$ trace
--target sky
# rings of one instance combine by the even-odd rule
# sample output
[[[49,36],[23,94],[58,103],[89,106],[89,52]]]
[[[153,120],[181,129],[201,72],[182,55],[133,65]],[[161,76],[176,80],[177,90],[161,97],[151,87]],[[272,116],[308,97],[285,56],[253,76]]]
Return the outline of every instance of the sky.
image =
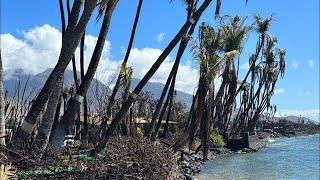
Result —
[[[268,17],[273,13],[274,19],[269,33],[278,38],[277,47],[287,50],[286,63],[286,73],[284,78],[279,80],[275,92],[272,103],[277,105],[279,116],[286,115],[301,115],[319,121],[319,0],[313,0],[302,1],[298,0],[283,1],[275,0],[249,0],[247,6],[244,1],[224,0],[222,4],[221,15],[242,16],[248,16],[247,23],[252,23],[252,16],[258,13],[263,17]],[[32,0],[34,1],[8,0],[1,0],[1,48],[5,78],[9,78],[18,69],[23,69],[26,73],[35,74],[43,71],[48,68],[52,67],[56,64],[61,46],[60,19],[58,0],[54,1]],[[149,0],[144,0],[133,47],[128,64],[134,68],[134,77],[141,78],[151,66],[185,21],[185,8],[181,1],[177,0],[170,3],[170,0],[157,1]],[[106,43],[97,74],[98,79],[107,81],[118,68],[119,64],[123,58],[129,38],[138,0],[120,0],[113,16]],[[184,54],[177,76],[177,89],[192,94],[197,84],[197,64],[189,50]],[[95,45],[101,23],[95,21],[96,11],[88,25],[86,33],[85,59],[89,60]],[[164,83],[172,66],[177,49],[175,49],[165,61],[151,80]],[[256,35],[249,35],[245,48],[240,58],[241,67],[240,74],[245,72],[247,68],[247,60],[249,55],[254,52]],[[216,24],[214,18],[215,2],[214,0],[199,21]]]

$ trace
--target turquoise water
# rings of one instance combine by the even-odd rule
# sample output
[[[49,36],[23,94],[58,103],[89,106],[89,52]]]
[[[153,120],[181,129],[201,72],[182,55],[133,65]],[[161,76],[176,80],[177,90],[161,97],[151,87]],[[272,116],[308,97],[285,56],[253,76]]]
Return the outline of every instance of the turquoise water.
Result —
[[[267,147],[255,153],[245,154],[236,154],[219,157],[205,163],[202,171],[196,178],[200,180],[239,179],[254,180],[263,179],[261,180],[286,179],[309,180],[320,180],[319,170],[320,171],[319,157],[320,155],[319,141],[320,135],[314,135],[312,136],[308,136],[288,138],[284,138],[269,140]]]

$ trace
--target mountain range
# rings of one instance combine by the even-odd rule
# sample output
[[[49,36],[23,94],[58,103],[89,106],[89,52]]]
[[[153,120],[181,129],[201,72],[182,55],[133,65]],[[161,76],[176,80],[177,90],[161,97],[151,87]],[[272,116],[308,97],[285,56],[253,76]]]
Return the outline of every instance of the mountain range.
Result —
[[[10,77],[4,80],[4,87],[7,93],[7,97],[13,97],[16,89],[20,89],[20,95],[24,90],[27,97],[30,93],[31,98],[32,97],[36,96],[39,91],[42,87],[52,71],[52,69],[48,69],[38,74],[33,75],[29,75],[21,69],[17,69]],[[152,93],[154,99],[159,99],[164,86],[163,84],[155,82],[148,82],[142,90],[142,92],[148,91]],[[176,101],[184,104],[188,109],[191,105],[193,96],[187,93],[177,90],[176,91]],[[96,87],[99,87],[99,91],[100,90],[110,91],[109,87],[108,87],[103,83],[96,79],[95,78],[92,82],[87,96],[90,97]],[[73,71],[68,69],[64,72],[64,86],[70,88],[74,81],[73,75]],[[131,84],[131,89],[135,88],[141,79],[133,78]],[[78,78],[80,78],[80,73],[78,73]],[[27,86],[25,87],[26,82]]]
[[[8,97],[13,97],[16,90],[20,85],[20,96],[25,91],[27,97],[30,93],[31,98],[37,95],[38,91],[42,88],[46,80],[52,71],[52,69],[48,69],[38,74],[34,75],[29,75],[21,69],[17,69],[10,77],[4,80],[4,86]],[[144,92],[148,91],[152,93],[154,99],[159,99],[164,86],[162,83],[154,82],[148,82],[145,86],[142,91]],[[186,107],[186,111],[191,107],[192,101],[193,96],[187,93],[177,90],[176,91],[176,101],[183,103]],[[110,88],[95,78],[92,82],[87,97],[93,97],[92,93],[94,92],[96,87],[99,87],[99,90],[105,90],[106,92],[110,92]],[[73,71],[66,69],[64,76],[64,87],[70,87],[74,81],[73,76]],[[295,116],[289,115],[291,116],[284,117],[288,120],[293,122],[297,122],[304,119],[304,122],[317,122],[304,117]],[[133,78],[131,84],[131,89],[135,88],[141,79]],[[276,117],[272,120],[277,121],[281,118]],[[28,83],[24,90],[24,86],[28,80]],[[78,73],[78,78],[80,77],[80,73]]]

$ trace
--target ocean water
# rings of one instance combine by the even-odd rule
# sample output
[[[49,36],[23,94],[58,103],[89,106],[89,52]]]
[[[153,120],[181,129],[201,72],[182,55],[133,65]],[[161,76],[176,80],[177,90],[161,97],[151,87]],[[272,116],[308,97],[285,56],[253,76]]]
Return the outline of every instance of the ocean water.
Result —
[[[206,162],[203,167],[202,172],[195,178],[201,180],[225,180],[229,179],[254,180],[272,180],[276,179],[308,180],[320,180],[320,143],[319,145],[320,135],[318,135],[287,138],[271,139],[266,147],[255,153],[243,154],[237,154],[222,156]]]

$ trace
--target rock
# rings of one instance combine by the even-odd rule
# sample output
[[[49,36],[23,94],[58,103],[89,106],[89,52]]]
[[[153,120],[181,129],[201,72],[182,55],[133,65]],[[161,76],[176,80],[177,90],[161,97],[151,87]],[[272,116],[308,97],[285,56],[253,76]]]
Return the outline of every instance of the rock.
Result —
[[[193,176],[189,174],[185,174],[186,180],[194,180],[194,177]]]

